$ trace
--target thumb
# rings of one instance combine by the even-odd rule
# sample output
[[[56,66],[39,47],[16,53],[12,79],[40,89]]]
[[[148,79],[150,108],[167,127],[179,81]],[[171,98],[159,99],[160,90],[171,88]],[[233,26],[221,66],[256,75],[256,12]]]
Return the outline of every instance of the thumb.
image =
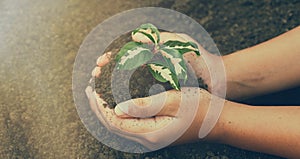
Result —
[[[156,116],[170,116],[174,117],[176,114],[178,109],[177,105],[178,105],[177,99],[178,101],[178,97],[177,94],[179,93],[174,93],[174,91],[168,91],[159,94],[147,97],[142,98],[138,98],[123,102],[119,104],[115,107],[115,111],[116,115],[122,118],[128,118],[133,117],[140,118],[144,118]]]
[[[144,118],[151,117],[157,115],[164,106],[164,101],[161,96],[159,97],[151,96],[149,97],[139,98],[133,99],[123,102],[119,104],[115,107],[115,112],[117,116],[125,118],[128,117]]]

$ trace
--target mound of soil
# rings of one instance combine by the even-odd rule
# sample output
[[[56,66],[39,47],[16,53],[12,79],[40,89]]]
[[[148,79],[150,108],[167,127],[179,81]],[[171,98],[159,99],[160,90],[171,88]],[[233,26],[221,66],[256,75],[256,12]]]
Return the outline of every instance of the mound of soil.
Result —
[[[95,78],[95,89],[98,94],[108,103],[109,108],[115,108],[116,104],[121,102],[135,98],[145,97],[163,92],[169,90],[173,89],[168,82],[164,83],[160,82],[153,78],[152,74],[149,72],[147,67],[142,66],[136,69],[132,74],[129,80],[129,86],[126,80],[130,71],[120,71],[122,70],[115,71],[115,75],[113,72],[115,68],[116,62],[115,57],[119,50],[123,45],[131,40],[130,32],[126,34],[121,36],[118,39],[114,40],[106,50],[106,52],[110,51],[112,52],[111,61],[106,65],[101,68],[101,75]],[[191,72],[192,71],[188,71],[188,79],[183,85],[183,81],[180,87],[197,86],[201,88],[207,89],[207,85],[203,81],[202,79],[190,80],[189,79],[193,79]],[[164,87],[164,89],[159,88],[151,87],[158,84]],[[114,92],[112,92],[112,80],[114,85],[113,87],[118,89],[114,89]],[[129,92],[130,96],[124,95],[124,94],[128,93],[128,89],[125,88],[129,88]],[[116,75],[118,77],[111,78]]]

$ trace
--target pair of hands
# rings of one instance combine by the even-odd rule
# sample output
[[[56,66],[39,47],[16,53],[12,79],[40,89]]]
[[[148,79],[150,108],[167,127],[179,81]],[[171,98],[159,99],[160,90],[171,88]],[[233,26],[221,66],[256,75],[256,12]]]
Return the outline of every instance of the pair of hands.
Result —
[[[206,136],[208,132],[203,134],[199,132],[202,123],[207,115],[207,111],[211,113],[209,106],[213,99],[217,99],[219,102],[219,98],[208,92],[215,92],[215,94],[221,94],[224,89],[223,85],[219,85],[223,79],[217,78],[216,75],[219,71],[221,69],[215,66],[219,64],[220,57],[209,53],[202,47],[198,43],[198,46],[201,52],[201,56],[198,56],[191,52],[184,54],[184,58],[187,62],[188,66],[192,68],[197,77],[201,77],[208,86],[208,91],[198,88],[184,88],[180,91],[172,90],[148,97],[134,99],[118,104],[113,110],[103,106],[104,102],[99,96],[89,85],[85,91],[90,103],[91,108],[103,125],[110,131],[120,136],[137,142],[152,150],[156,150],[169,145],[195,141]],[[165,32],[161,33],[161,43],[170,40],[177,40],[185,42],[190,41],[197,42],[186,34],[180,34]],[[107,53],[98,58],[97,65],[92,74],[94,76],[101,76],[101,68],[110,61],[110,53]],[[136,34],[131,38],[135,41],[146,43],[150,41],[137,34]],[[203,131],[210,131],[213,127],[211,127]]]

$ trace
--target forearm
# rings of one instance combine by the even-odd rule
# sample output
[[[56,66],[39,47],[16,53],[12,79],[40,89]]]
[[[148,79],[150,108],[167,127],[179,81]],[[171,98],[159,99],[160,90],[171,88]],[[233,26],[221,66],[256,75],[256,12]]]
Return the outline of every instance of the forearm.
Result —
[[[232,102],[227,102],[222,113],[221,119],[219,122],[219,126],[217,129],[222,132],[218,138],[220,142],[244,149],[261,152],[277,155],[290,158],[300,158],[300,107],[286,107],[288,106],[280,107],[278,106],[274,107],[270,106],[266,107],[260,106],[262,107],[249,106],[236,103]]]
[[[231,99],[235,99],[255,96],[296,86],[300,84],[300,67],[299,63],[300,59],[300,40],[300,26],[290,31],[275,38],[255,46],[237,52],[223,57],[227,78],[227,97]]]

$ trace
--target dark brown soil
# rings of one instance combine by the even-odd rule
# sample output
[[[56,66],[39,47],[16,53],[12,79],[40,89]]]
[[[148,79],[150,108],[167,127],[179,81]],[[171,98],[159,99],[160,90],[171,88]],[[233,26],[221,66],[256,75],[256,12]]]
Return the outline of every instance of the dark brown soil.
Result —
[[[108,104],[110,108],[115,108],[116,104],[121,102],[135,98],[145,97],[163,92],[164,91],[173,89],[169,83],[164,83],[160,82],[153,78],[152,74],[148,70],[147,66],[142,66],[136,69],[132,74],[129,80],[129,92],[130,96],[123,95],[128,92],[126,80],[130,71],[115,71],[115,74],[113,74],[114,68],[116,64],[115,57],[119,50],[123,45],[131,40],[130,32],[120,37],[111,43],[109,47],[106,50],[106,52],[111,51],[112,53],[112,61],[105,66],[101,68],[101,74],[99,78],[95,78],[95,89]],[[186,86],[198,86],[202,88],[207,89],[207,85],[203,83],[202,79],[198,79],[192,82],[194,80],[187,80],[187,82],[181,85],[181,87]],[[164,87],[164,89],[157,87],[151,87],[158,84]],[[112,81],[114,85],[114,92],[112,92]],[[193,78],[190,72],[188,79]],[[198,84],[194,82],[197,80]]]

